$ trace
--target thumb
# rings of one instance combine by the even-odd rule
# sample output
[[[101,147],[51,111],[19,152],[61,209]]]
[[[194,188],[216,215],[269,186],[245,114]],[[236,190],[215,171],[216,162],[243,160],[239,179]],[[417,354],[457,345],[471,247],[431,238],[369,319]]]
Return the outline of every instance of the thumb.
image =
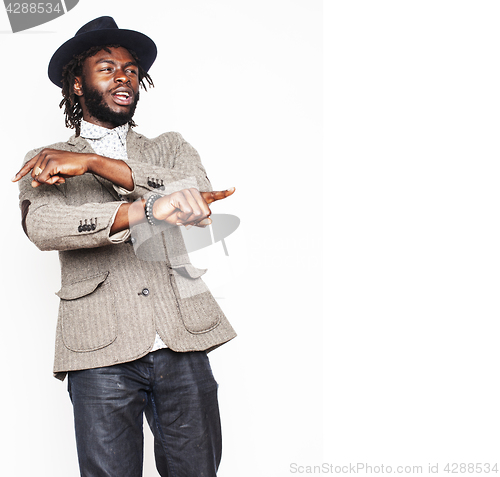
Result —
[[[234,193],[235,191],[235,187],[222,191],[204,192],[200,193],[208,205],[209,204],[215,201],[224,199],[224,198],[228,197]]]

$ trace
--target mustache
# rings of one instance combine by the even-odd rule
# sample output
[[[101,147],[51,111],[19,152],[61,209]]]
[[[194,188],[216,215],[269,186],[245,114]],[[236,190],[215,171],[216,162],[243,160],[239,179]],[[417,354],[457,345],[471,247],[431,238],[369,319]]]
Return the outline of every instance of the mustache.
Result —
[[[103,122],[109,123],[115,127],[128,123],[133,125],[132,120],[138,102],[140,98],[139,92],[134,95],[134,99],[127,111],[117,112],[111,109],[106,102],[104,94],[91,86],[82,78],[82,86],[83,98],[87,110],[90,115],[96,119]],[[119,88],[123,89],[122,84],[118,87],[107,92],[109,93]]]

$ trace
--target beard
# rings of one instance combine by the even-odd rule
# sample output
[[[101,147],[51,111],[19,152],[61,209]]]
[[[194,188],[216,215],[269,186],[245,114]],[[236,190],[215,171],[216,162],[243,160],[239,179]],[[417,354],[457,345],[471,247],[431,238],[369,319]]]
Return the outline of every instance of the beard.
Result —
[[[96,119],[102,122],[111,124],[115,127],[129,123],[134,115],[137,104],[139,100],[139,92],[135,95],[133,103],[129,107],[128,109],[122,112],[114,112],[106,103],[103,94],[95,89],[89,87],[85,80],[84,76],[82,79],[82,90],[86,108],[89,114]]]

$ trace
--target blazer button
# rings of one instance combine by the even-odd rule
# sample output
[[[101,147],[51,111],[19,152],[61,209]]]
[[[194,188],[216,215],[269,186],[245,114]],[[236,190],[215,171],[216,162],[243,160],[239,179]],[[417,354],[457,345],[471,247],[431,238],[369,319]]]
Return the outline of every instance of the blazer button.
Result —
[[[149,293],[149,289],[145,288],[142,290],[142,294],[145,296],[148,296],[150,292]]]

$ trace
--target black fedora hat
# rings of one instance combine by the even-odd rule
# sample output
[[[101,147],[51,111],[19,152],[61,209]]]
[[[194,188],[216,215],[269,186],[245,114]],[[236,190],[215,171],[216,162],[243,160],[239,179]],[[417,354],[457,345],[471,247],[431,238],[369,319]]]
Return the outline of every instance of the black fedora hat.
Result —
[[[147,71],[156,59],[157,51],[156,45],[148,36],[136,31],[123,29],[119,29],[113,18],[108,16],[104,16],[95,19],[86,24],[78,30],[74,37],[67,41],[56,50],[49,63],[48,72],[50,80],[57,86],[62,87],[62,74],[63,68],[74,56],[84,52],[94,46],[101,46],[117,44],[134,51],[137,55],[141,66]]]

